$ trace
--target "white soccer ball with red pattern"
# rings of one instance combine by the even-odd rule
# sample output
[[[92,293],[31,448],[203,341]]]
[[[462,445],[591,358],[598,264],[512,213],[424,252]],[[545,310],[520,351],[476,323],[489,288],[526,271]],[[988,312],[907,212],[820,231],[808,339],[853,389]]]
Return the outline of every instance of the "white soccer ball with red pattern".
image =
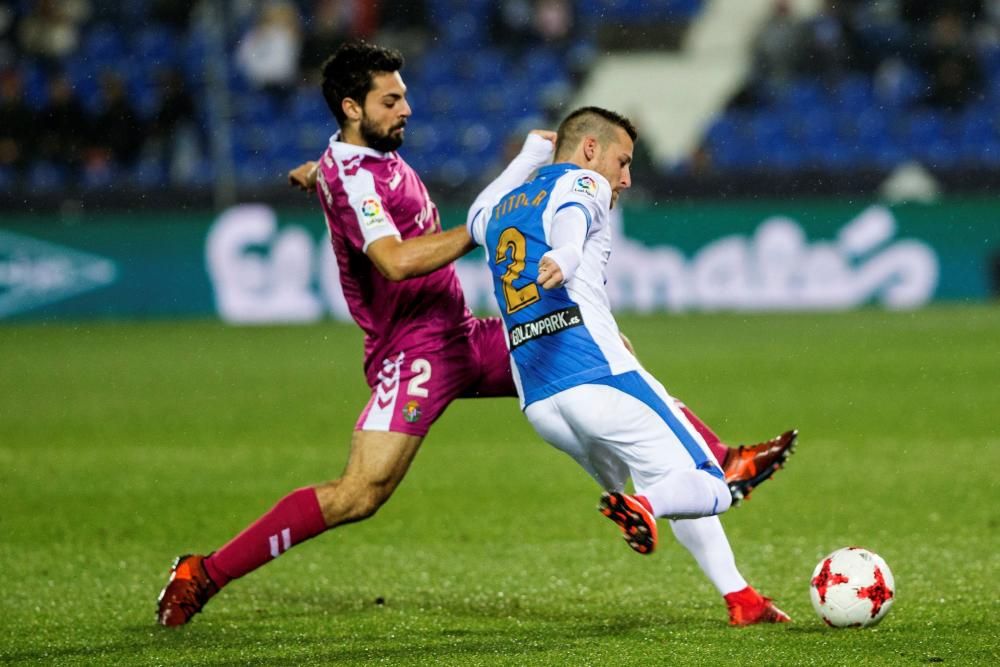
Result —
[[[811,580],[810,593],[813,606],[822,620],[832,627],[867,627],[876,624],[888,613],[895,599],[896,591],[893,575],[885,561],[875,553],[859,547],[847,547],[835,551],[826,557],[816,566]]]

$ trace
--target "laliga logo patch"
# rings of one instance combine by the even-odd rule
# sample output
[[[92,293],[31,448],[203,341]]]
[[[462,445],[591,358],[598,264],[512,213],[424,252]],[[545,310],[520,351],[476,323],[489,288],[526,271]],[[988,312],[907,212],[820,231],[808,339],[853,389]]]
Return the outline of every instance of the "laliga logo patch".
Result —
[[[416,423],[420,418],[422,413],[418,401],[409,401],[402,410],[402,415],[405,421],[409,423]]]
[[[368,197],[363,200],[361,204],[361,210],[366,227],[373,227],[385,222],[385,218],[383,212],[380,200],[375,197]]]
[[[583,175],[577,179],[573,188],[573,192],[579,192],[595,198],[598,190],[598,184],[595,179],[587,175]]]

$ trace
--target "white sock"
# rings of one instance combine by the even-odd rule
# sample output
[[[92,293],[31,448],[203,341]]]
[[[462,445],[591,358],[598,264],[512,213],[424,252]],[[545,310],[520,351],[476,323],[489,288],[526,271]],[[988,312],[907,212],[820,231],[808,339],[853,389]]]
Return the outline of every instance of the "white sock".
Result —
[[[650,486],[642,489],[637,489],[637,493],[645,496],[651,505],[655,516],[676,519],[688,519],[715,515],[726,511],[730,506],[732,499],[730,491],[723,481],[704,471],[692,469],[675,469],[669,471],[665,476]]]
[[[748,585],[736,567],[735,558],[718,516],[709,516],[695,519],[681,520],[672,520],[670,524],[676,539],[693,555],[701,569],[711,581],[722,595],[741,590]]]

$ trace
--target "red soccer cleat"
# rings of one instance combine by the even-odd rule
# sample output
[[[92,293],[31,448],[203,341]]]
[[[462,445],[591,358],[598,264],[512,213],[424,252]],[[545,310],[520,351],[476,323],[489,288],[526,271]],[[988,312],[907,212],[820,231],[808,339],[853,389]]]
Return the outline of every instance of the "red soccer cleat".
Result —
[[[773,476],[777,470],[783,467],[789,456],[793,453],[798,433],[795,429],[784,432],[775,438],[759,444],[735,447],[728,450],[722,468],[733,499],[733,506],[749,497],[751,492],[759,485]]]
[[[203,566],[204,556],[198,555],[184,555],[178,557],[173,563],[167,584],[161,592],[158,599],[157,623],[164,626],[177,626],[185,624],[200,611],[210,598],[218,592],[219,588],[211,579]]]
[[[793,620],[784,612],[775,606],[770,598],[762,596],[749,586],[739,591],[727,594],[724,598],[728,609],[730,626],[744,626],[765,623],[788,623]]]
[[[604,492],[601,497],[598,509],[604,515],[616,523],[623,531],[625,540],[631,548],[639,553],[648,555],[654,551],[657,541],[657,529],[655,517],[636,497],[616,492]]]

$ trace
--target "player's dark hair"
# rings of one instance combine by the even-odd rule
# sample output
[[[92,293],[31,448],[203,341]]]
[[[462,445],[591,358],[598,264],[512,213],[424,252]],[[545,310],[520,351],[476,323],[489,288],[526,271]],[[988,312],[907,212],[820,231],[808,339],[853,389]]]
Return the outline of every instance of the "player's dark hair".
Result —
[[[342,108],[342,100],[349,97],[363,106],[366,95],[373,88],[373,77],[379,73],[390,73],[403,69],[404,57],[397,50],[376,46],[361,40],[343,43],[333,55],[326,60],[322,67],[322,89],[325,100],[341,127],[347,118]]]
[[[557,159],[563,149],[573,150],[586,135],[596,135],[603,144],[613,139],[612,127],[621,127],[634,142],[637,138],[637,131],[633,123],[626,117],[613,111],[594,106],[585,106],[572,111],[560,124],[557,131],[557,139],[555,151]]]

